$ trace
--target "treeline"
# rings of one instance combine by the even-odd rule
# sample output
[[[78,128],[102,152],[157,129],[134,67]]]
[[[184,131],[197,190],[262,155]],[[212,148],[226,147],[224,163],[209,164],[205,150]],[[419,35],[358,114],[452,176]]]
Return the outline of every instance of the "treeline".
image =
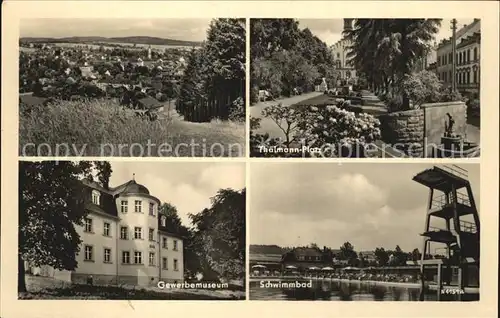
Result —
[[[429,95],[425,86],[430,83],[420,83],[412,77],[416,63],[427,55],[440,28],[442,19],[356,19],[352,30],[346,32],[345,36],[352,44],[347,55],[355,69],[366,79],[370,88],[388,102],[391,109],[410,109],[411,90],[417,91],[414,95]]]
[[[329,86],[334,86],[337,78],[334,65],[334,57],[329,47],[307,28],[301,30],[297,19],[251,19],[251,33],[250,37],[251,43],[251,103],[258,102],[258,93],[261,88],[267,90],[275,97],[291,95],[295,88],[304,92],[312,91],[321,79],[325,77]]]
[[[188,121],[206,122],[215,118],[222,119],[233,119],[244,120],[245,72],[246,51],[245,46],[246,38],[245,19],[213,19],[207,32],[207,39],[201,48],[192,50],[188,58],[188,63],[180,87],[175,109]]]
[[[19,291],[26,291],[24,260],[35,266],[48,265],[60,270],[73,270],[78,266],[75,255],[79,252],[82,241],[75,228],[76,224],[81,226],[88,212],[85,208],[86,199],[82,178],[92,180],[107,188],[113,171],[109,162],[98,162],[46,161],[42,162],[20,162],[19,167],[19,226],[18,281]],[[184,271],[185,279],[189,280],[201,273],[205,281],[214,281],[245,280],[245,219],[246,190],[221,189],[211,200],[211,206],[195,214],[190,215],[192,226],[188,227],[182,224],[174,205],[163,203],[159,208],[159,214],[167,216],[167,230],[182,236],[184,243]]]

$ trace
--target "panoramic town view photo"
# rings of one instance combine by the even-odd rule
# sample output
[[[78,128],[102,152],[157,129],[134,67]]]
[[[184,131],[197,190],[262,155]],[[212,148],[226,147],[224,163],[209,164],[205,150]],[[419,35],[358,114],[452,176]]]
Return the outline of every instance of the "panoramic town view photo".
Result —
[[[250,239],[249,254],[250,288],[249,299],[254,300],[394,301],[479,301],[480,226],[479,209],[479,164],[443,165],[395,163],[379,164],[376,170],[370,164],[297,163],[252,163],[250,177],[252,188],[250,200]]]
[[[467,158],[480,156],[480,67],[481,21],[476,19],[250,19],[250,156],[255,157],[362,157],[390,158],[397,157]]]
[[[22,161],[19,165],[19,206],[18,299],[99,299],[186,300],[245,300],[245,234],[245,165],[240,163],[185,163],[81,161],[44,161],[40,162]]]
[[[245,155],[245,63],[246,24],[244,19],[29,19],[21,20],[19,46],[19,151],[21,156],[75,156],[192,157],[240,157]]]

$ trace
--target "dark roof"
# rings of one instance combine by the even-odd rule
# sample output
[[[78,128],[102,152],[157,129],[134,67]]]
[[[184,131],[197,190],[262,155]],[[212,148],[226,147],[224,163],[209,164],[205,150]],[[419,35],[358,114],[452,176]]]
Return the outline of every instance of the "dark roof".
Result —
[[[275,254],[282,255],[285,251],[280,246],[274,245],[250,245],[249,248],[250,253],[259,254]]]
[[[167,233],[168,235],[182,239],[184,239],[183,235],[182,235],[176,227],[171,220],[164,215],[159,213],[158,216],[158,227],[159,231],[161,231]],[[166,226],[163,226],[163,225],[161,221],[164,216],[166,219]]]
[[[100,204],[98,205],[94,204],[91,200],[92,196],[92,191],[97,187],[90,186],[86,186],[84,189],[85,194],[87,199],[85,205],[88,210],[95,213],[108,215],[114,217],[118,217],[118,213],[115,201],[114,196],[109,193],[105,191],[100,191]]]
[[[458,49],[473,43],[480,43],[481,38],[481,34],[476,32],[472,35],[468,36],[467,38],[463,38],[459,44],[458,43],[456,48]]]
[[[319,249],[307,247],[297,247],[290,252],[294,253],[297,256],[323,256],[323,253]]]
[[[144,186],[140,184],[139,184],[135,182],[137,181],[133,180],[128,181],[128,182],[113,189],[112,189],[115,194],[143,194],[150,195],[150,193],[148,189]]]

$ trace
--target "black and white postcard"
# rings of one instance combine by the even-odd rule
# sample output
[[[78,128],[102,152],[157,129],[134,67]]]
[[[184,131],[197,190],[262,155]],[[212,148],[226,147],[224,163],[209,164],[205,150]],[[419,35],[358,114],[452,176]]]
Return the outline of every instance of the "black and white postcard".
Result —
[[[23,161],[19,165],[19,228],[18,295],[19,299],[106,299],[224,300],[245,299],[245,164],[219,163],[147,163],[91,161],[43,161],[39,162]]]
[[[264,164],[254,163],[251,170],[250,225],[250,300],[404,301],[479,301],[480,228],[479,205],[479,164],[446,165],[393,163],[389,164],[281,163]]]
[[[406,157],[459,158],[479,157],[480,149],[481,20],[476,18],[448,19],[344,19],[250,19],[251,68],[250,79],[250,127],[251,131],[250,152],[252,157],[343,157],[402,158]]]
[[[20,21],[19,60],[19,156],[167,157],[244,157],[245,143],[245,65],[246,19],[83,19],[45,19],[24,19]]]

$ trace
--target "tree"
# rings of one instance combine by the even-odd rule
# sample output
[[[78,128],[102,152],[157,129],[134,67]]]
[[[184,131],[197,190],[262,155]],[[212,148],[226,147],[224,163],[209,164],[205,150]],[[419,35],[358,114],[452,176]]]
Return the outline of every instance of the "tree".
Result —
[[[376,248],[375,250],[375,254],[379,266],[386,266],[388,263],[389,259],[389,255],[387,251],[383,248]]]
[[[411,260],[416,261],[422,260],[421,259],[422,254],[420,252],[418,248],[415,248],[411,253]]]
[[[192,233],[193,247],[196,251],[199,258],[204,273],[215,273],[219,278],[232,279],[237,278],[244,279],[245,271],[245,201],[246,193],[245,189],[238,191],[230,189],[222,189],[211,199],[212,203],[210,208],[205,209],[199,213],[194,215],[190,215],[193,225]]]
[[[94,164],[97,171],[97,178],[102,186],[106,189],[109,189],[109,180],[111,175],[113,171],[109,162],[105,161],[95,161]]]
[[[349,242],[345,242],[340,248],[341,252],[339,254],[339,259],[348,261],[349,265],[353,266],[356,264],[354,264],[357,260],[357,254],[354,250],[354,246],[350,243]]]
[[[407,75],[411,74],[414,64],[428,52],[431,42],[439,30],[441,19],[357,19],[352,30],[345,33],[346,37],[352,44],[347,56],[352,64],[363,74],[367,75],[368,79],[377,92],[381,86],[386,93],[391,82],[392,94],[398,94],[402,98],[401,109],[410,109],[409,98],[404,90],[397,91],[397,83]]]
[[[18,292],[26,292],[24,260],[35,266],[48,265],[61,270],[73,270],[78,266],[74,256],[79,252],[81,240],[75,229],[75,225],[82,225],[86,212],[84,205],[84,189],[80,180],[83,175],[89,174],[90,166],[88,162],[77,163],[69,161],[45,161],[41,162],[20,162],[19,167],[19,227],[18,282]]]

